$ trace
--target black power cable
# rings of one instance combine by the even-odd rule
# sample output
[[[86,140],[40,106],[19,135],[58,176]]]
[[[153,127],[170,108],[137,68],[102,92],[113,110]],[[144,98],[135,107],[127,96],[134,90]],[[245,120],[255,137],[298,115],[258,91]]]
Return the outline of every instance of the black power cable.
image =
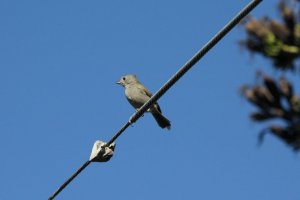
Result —
[[[115,141],[131,124],[135,122],[149,109],[151,105],[159,99],[169,89],[189,70],[213,47],[233,28],[248,14],[260,3],[263,1],[261,0],[254,0],[246,6],[227,24],[209,41],[186,63],[158,90],[128,121],[107,143],[103,148],[107,147]],[[88,160],[84,163],[72,176],[59,187],[57,191],[52,194],[49,198],[49,200],[53,199],[79,174],[93,161]]]

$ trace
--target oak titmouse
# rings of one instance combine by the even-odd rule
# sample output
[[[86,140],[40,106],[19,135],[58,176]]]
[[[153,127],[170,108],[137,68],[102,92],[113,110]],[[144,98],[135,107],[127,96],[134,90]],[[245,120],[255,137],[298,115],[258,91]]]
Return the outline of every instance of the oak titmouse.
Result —
[[[136,109],[138,109],[142,106],[149,100],[152,95],[150,91],[145,87],[141,84],[135,75],[126,75],[122,77],[121,78],[121,79],[116,83],[122,85],[125,89],[125,94],[129,103]],[[160,108],[158,104],[159,103],[154,103],[150,108],[148,111],[152,114],[155,119],[160,127],[170,129],[171,127],[170,121],[165,117],[163,116]]]

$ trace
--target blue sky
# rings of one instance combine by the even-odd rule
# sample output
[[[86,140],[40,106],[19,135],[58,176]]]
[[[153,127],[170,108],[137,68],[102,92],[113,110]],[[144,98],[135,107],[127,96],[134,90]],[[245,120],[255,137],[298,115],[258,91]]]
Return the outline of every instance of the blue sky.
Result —
[[[0,142],[0,155],[2,159],[0,174],[0,199],[46,199],[79,167],[88,159],[94,141],[99,139],[107,141],[128,119],[134,111],[125,98],[123,89],[114,83],[124,74],[134,73],[153,93],[243,7],[249,2],[244,0],[222,1],[144,1],[73,1],[1,0],[0,5],[0,93],[0,130],[2,138]],[[275,138],[268,136],[261,147],[257,147],[257,133],[263,126],[249,121],[248,114],[255,109],[239,96],[238,89],[243,83],[255,83],[254,72],[260,67],[274,75],[280,75],[270,69],[270,63],[259,56],[252,57],[236,43],[245,36],[242,27],[238,26],[228,35],[173,87],[159,101],[163,113],[173,122],[171,131],[160,129],[148,113],[131,127],[118,139],[115,155],[109,163],[93,163],[60,194],[56,199],[129,199],[136,200],[171,199],[175,200],[192,199],[294,200],[299,199],[300,161],[297,155]],[[256,16],[269,15],[278,16],[275,11],[275,1],[264,1],[252,14]]]

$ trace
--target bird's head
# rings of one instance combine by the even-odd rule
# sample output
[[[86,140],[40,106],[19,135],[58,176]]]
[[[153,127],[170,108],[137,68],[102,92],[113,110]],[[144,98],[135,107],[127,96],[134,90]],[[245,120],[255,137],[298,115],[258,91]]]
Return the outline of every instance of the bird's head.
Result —
[[[115,82],[118,84],[123,86],[124,87],[131,84],[139,82],[138,81],[136,77],[136,75],[130,74],[128,75],[122,76],[118,82]]]

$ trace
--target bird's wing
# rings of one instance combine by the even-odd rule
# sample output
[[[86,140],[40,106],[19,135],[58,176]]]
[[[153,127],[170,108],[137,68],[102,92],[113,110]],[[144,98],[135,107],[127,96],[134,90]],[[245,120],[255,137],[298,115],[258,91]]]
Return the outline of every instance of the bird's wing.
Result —
[[[143,86],[144,85],[139,84],[138,87],[139,87],[141,92],[149,97],[153,96],[152,95],[152,94],[148,89]],[[155,109],[161,113],[163,112],[161,110],[160,107],[156,101],[153,106],[154,106]]]
[[[149,97],[153,96],[152,95],[152,94],[148,89],[143,86],[144,85],[139,84],[138,87],[141,91],[143,93]]]

